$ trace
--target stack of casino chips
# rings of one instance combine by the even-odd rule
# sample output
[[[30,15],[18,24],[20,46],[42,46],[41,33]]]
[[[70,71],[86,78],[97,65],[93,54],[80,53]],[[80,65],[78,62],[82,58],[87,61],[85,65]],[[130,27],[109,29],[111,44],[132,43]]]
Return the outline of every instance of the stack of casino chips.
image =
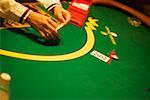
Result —
[[[133,17],[128,17],[127,19],[129,24],[135,27],[139,27],[141,24],[141,23],[140,19]]]
[[[9,74],[5,73],[0,73],[0,100],[9,100],[9,86],[11,78]]]

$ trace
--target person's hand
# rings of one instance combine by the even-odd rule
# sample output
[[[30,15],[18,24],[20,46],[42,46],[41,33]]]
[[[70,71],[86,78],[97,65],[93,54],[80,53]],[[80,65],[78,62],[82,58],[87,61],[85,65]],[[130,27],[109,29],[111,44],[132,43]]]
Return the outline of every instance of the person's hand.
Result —
[[[57,32],[56,27],[57,29],[57,23],[53,21],[50,17],[43,15],[40,14],[36,12],[32,12],[28,15],[27,19],[26,19],[29,24],[40,33],[41,36],[47,40],[49,39],[47,38],[46,34],[51,35],[49,36],[53,39],[56,39],[59,35]]]
[[[58,5],[58,7],[57,5],[54,9],[54,14],[58,19],[59,21],[65,25],[66,24],[70,21],[71,16],[69,11],[65,10],[63,7]]]

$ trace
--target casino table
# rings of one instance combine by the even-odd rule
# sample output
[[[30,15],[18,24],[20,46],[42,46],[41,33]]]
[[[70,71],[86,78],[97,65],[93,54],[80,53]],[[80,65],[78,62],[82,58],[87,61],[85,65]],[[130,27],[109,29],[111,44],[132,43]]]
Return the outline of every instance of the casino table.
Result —
[[[150,52],[150,29],[142,25],[135,27],[129,24],[127,20],[128,14],[119,10],[112,8],[97,5],[93,5],[90,10],[88,17],[91,17],[98,20],[98,27],[92,31],[91,35],[88,35],[84,27],[80,28],[71,24],[65,26],[59,30],[60,36],[60,44],[57,46],[47,46],[38,41],[41,39],[36,31],[32,27],[21,29],[8,29],[0,30],[0,46],[1,50],[3,50],[25,54],[53,57],[48,60],[38,60],[38,57],[32,58],[32,56],[27,57],[30,59],[22,59],[23,55],[19,58],[8,56],[1,54],[0,59],[0,71],[8,73],[11,75],[12,79],[10,83],[10,100],[124,100],[150,100],[150,66],[149,62]],[[113,59],[111,63],[109,64],[98,59],[89,54],[94,50],[96,50],[104,55],[109,56],[110,52],[114,49],[119,59],[117,60]],[[102,31],[106,31],[105,26],[109,27],[111,31],[117,33],[117,38],[115,38],[116,44],[117,45],[113,45],[109,37],[103,35],[99,33]],[[76,52],[78,53],[74,55],[68,56],[72,58],[65,59],[65,55],[72,54]],[[90,46],[87,51],[85,47],[87,43],[87,40]],[[63,55],[60,59],[56,59],[57,57]],[[81,56],[80,53],[84,53]]]

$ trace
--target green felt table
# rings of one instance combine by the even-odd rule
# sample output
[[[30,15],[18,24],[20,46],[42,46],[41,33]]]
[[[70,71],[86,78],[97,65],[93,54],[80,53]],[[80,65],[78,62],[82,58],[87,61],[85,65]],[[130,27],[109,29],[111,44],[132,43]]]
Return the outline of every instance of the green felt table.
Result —
[[[86,54],[83,56],[75,59],[64,61],[48,61],[50,62],[26,60],[4,56],[0,55],[0,71],[9,73],[12,78],[10,86],[10,100],[90,100],[149,100],[150,98],[150,66],[149,62],[150,52],[150,30],[144,26],[136,27],[130,25],[127,21],[128,15],[121,11],[111,8],[100,6],[92,6],[90,12],[88,16],[92,17],[99,20],[99,26],[95,32],[94,30],[95,42],[94,47]],[[37,42],[34,37],[39,35],[34,29],[28,28],[28,33],[22,33],[22,31],[10,30],[11,29],[0,30],[0,47],[1,49],[13,51],[23,53],[41,55],[58,55],[70,53],[80,49],[85,44],[86,40],[86,32],[84,28],[80,28],[70,24],[69,24],[59,30],[60,35],[61,39],[60,45],[56,46],[45,46]],[[89,54],[94,50],[96,50],[108,56],[111,50],[115,50],[120,60],[113,60],[110,64],[100,61],[96,58]],[[109,36],[104,36],[100,34],[100,31],[105,31],[105,26],[110,27],[110,30],[117,33],[119,37],[115,38],[117,45],[113,45],[110,40]]]

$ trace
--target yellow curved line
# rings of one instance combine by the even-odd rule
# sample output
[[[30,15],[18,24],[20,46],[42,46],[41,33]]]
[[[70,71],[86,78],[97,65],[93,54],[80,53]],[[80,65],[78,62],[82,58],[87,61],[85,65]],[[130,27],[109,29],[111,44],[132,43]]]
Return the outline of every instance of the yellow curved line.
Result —
[[[62,55],[55,55],[51,56],[53,55],[47,56],[49,55],[44,56],[40,55],[35,55],[20,53],[9,51],[1,49],[0,50],[0,55],[1,55],[17,58],[29,60],[42,61],[62,61],[74,59],[82,56],[86,54],[93,48],[95,40],[93,32],[91,29],[85,26],[85,28],[87,35],[87,40],[84,46],[80,49],[74,52]]]

